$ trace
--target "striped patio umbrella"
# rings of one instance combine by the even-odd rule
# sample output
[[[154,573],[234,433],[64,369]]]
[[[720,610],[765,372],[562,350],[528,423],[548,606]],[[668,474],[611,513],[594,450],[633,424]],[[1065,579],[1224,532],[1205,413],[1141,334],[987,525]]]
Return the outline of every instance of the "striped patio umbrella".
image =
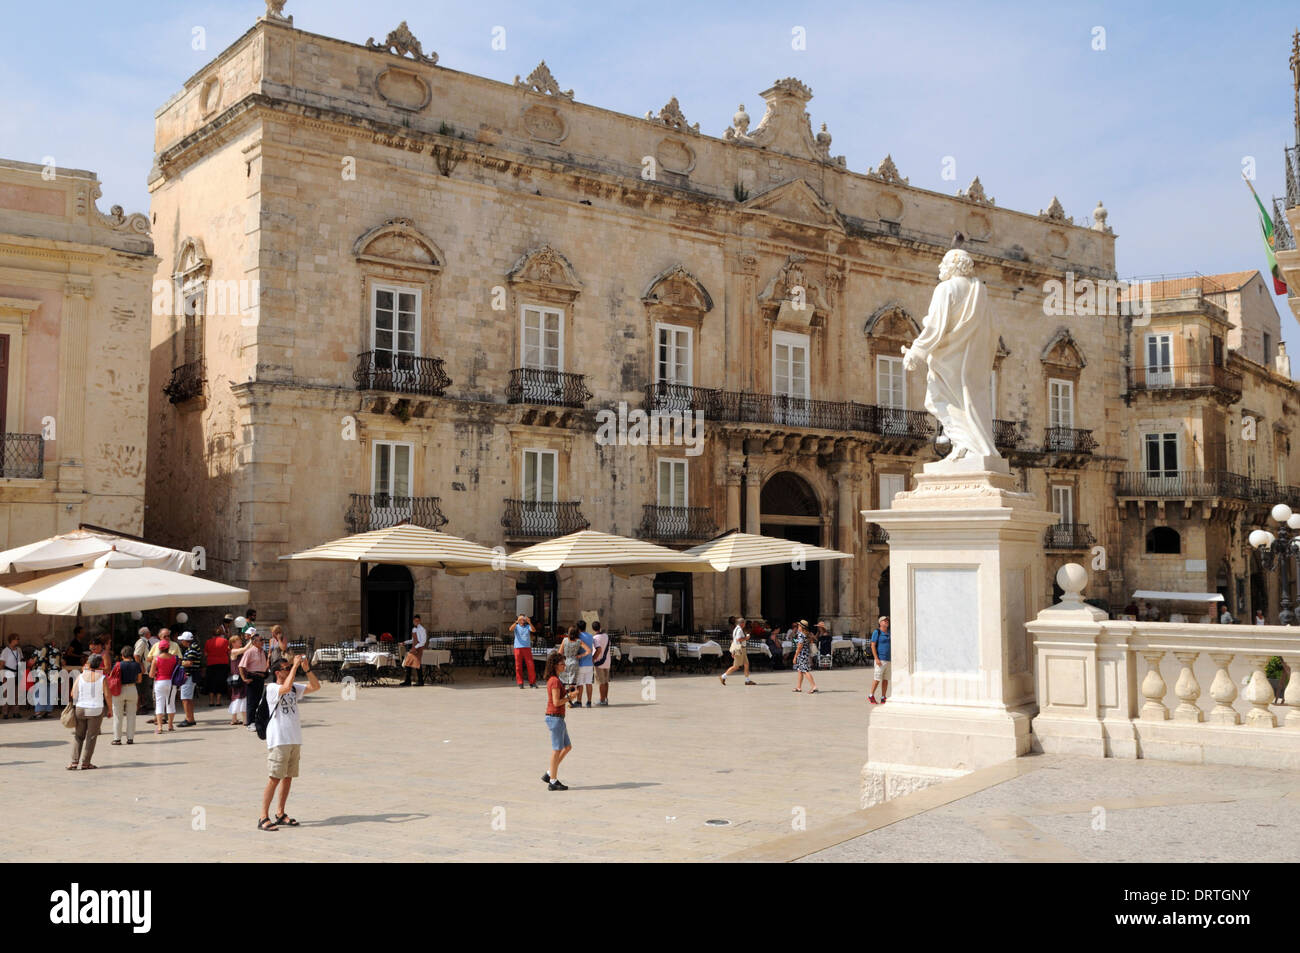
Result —
[[[552,572],[560,568],[608,568],[615,574],[623,577],[664,572],[712,572],[714,567],[685,553],[641,540],[589,530],[584,530],[527,547],[512,554],[512,558],[525,562],[543,571]]]
[[[155,545],[106,532],[79,529],[0,552],[0,574],[64,569],[86,564],[114,550],[140,558],[146,566],[190,574],[194,572],[194,559],[191,553]]]
[[[788,563],[821,561],[853,558],[851,554],[815,546],[793,540],[744,533],[733,530],[707,542],[686,550],[685,554],[707,562],[717,571]]]
[[[409,523],[394,526],[339,538],[304,551],[278,557],[282,560],[328,561],[432,567],[457,575],[487,571],[531,571],[533,565],[459,537]]]
[[[111,552],[94,560],[93,566],[45,575],[14,586],[12,591],[35,600],[36,612],[46,615],[99,615],[138,610],[161,609],[175,607],[225,606],[248,603],[249,594],[247,590],[177,572],[145,565],[141,559],[123,553]]]

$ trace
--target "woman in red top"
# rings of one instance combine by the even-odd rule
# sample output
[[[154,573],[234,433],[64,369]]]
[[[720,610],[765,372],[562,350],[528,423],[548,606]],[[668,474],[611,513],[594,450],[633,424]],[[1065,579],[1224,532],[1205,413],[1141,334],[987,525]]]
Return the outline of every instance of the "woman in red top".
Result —
[[[167,640],[161,640],[157,647],[157,653],[152,660],[149,674],[153,682],[155,701],[155,734],[161,734],[163,721],[166,715],[169,731],[174,731],[176,685],[172,685],[171,678],[175,668],[180,662],[179,656],[171,653],[171,643]]]
[[[559,791],[569,789],[558,780],[558,765],[572,749],[565,719],[566,699],[570,693],[560,677],[566,663],[562,655],[552,651],[547,658],[544,679],[546,683],[546,723],[550,733],[552,750],[549,771],[543,774],[542,779],[550,791]]]
[[[224,626],[215,629],[212,637],[205,642],[203,647],[205,652],[207,692],[209,696],[209,708],[223,703],[230,672],[230,643],[225,634]]]

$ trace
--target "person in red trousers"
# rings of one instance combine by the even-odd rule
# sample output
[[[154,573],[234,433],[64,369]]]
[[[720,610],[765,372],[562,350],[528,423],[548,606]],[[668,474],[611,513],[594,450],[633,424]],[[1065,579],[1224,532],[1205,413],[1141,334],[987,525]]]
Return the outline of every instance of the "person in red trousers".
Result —
[[[537,688],[536,675],[531,643],[531,636],[535,631],[535,627],[528,616],[520,614],[517,618],[512,628],[514,639],[514,652],[516,680],[520,690],[524,688],[523,675],[525,664],[527,669],[529,684],[532,688]]]

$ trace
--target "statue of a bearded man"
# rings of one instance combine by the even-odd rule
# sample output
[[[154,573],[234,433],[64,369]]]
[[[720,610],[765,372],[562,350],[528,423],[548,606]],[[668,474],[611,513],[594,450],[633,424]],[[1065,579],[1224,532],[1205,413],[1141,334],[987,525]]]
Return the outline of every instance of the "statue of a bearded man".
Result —
[[[998,458],[993,436],[991,378],[996,342],[985,284],[973,277],[974,261],[966,251],[954,248],[945,254],[939,268],[939,283],[934,292],[920,335],[909,347],[903,349],[905,371],[915,371],[924,361],[928,366],[925,408],[941,422],[945,434],[951,441],[952,449],[944,461],[960,460],[967,455]]]

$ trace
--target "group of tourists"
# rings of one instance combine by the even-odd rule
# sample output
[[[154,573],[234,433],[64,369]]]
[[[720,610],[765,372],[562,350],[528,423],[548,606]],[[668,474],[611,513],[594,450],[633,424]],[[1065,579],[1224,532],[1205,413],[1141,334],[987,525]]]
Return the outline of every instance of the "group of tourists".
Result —
[[[568,701],[568,707],[581,707],[583,692],[585,688],[585,707],[592,708],[594,688],[598,687],[598,706],[608,706],[609,685],[612,666],[610,637],[599,621],[593,621],[589,629],[586,620],[579,620],[568,628],[554,654],[558,653],[565,663],[560,676],[567,696],[572,694]],[[517,686],[524,689],[524,674],[526,670],[530,688],[537,688],[532,642],[536,629],[530,617],[520,613],[511,627]],[[551,677],[544,673],[543,682]]]

